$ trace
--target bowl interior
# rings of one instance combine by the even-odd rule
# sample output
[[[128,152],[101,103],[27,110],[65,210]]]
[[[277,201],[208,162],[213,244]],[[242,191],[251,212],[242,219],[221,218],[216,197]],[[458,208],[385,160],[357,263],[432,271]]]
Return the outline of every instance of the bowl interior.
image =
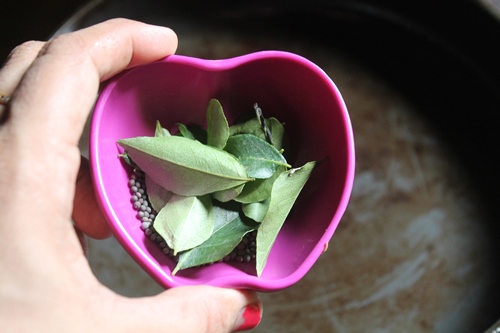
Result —
[[[118,240],[135,260],[164,287],[192,284],[206,284],[229,287],[252,288],[265,291],[285,288],[298,281],[315,262],[332,236],[346,207],[351,192],[354,170],[354,148],[351,124],[342,97],[333,83],[321,69],[305,59],[292,54],[275,51],[267,51],[225,60],[205,60],[173,55],[157,62],[133,69],[111,80],[101,94],[94,110],[90,135],[90,154],[97,196]],[[275,243],[262,276],[257,278],[253,264],[220,263],[181,271],[174,276],[170,274],[174,264],[157,246],[144,235],[131,203],[127,181],[132,170],[118,158],[121,148],[115,143],[119,139],[153,134],[156,120],[174,132],[178,123],[204,125],[206,105],[211,98],[219,99],[231,125],[240,117],[253,112],[253,103],[258,103],[267,118],[273,116],[284,122],[290,141],[289,162],[296,168],[313,159],[320,162],[292,210]]]

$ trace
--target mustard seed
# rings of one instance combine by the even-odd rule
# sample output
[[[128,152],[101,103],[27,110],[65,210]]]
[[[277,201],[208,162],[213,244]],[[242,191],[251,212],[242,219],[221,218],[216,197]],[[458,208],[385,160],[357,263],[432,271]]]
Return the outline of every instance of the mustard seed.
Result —
[[[178,261],[178,256],[174,256],[173,251],[159,234],[154,231],[154,221],[157,213],[151,207],[147,195],[147,189],[144,185],[144,176],[141,170],[135,170],[135,173],[130,176],[128,183],[131,194],[131,200],[133,207],[137,212],[136,217],[140,223],[140,227],[144,233],[151,241],[155,242],[162,252],[174,261]],[[256,254],[255,242],[256,238],[256,232],[252,232],[244,236],[242,240],[234,250],[219,261],[222,262],[248,262],[255,260]]]

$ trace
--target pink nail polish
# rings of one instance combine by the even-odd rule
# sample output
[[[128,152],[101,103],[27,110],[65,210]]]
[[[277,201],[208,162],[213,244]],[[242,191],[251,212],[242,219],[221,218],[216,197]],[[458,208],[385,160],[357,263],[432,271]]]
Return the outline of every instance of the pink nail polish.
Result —
[[[256,327],[260,322],[262,313],[260,304],[256,304],[248,305],[244,310],[242,316],[242,324],[238,327],[237,332],[242,331],[250,330]]]

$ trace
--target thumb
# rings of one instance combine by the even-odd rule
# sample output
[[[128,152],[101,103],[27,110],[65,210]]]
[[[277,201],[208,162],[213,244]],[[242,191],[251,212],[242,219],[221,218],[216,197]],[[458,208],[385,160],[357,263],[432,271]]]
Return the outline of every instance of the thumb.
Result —
[[[257,326],[261,319],[262,311],[262,305],[256,293],[252,291],[228,289],[206,286],[189,286],[173,288],[153,297],[130,299],[122,303],[127,308],[119,312],[117,322],[126,323],[124,332],[145,332],[152,333],[156,332],[197,333],[225,333],[249,330]]]

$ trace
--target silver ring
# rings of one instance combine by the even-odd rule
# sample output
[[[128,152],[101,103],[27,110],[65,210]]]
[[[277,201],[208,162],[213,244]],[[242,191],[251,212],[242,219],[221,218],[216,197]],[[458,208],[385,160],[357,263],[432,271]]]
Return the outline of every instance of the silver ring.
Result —
[[[10,97],[6,95],[4,95],[0,93],[0,104],[5,105],[7,105],[9,103],[10,99]]]

